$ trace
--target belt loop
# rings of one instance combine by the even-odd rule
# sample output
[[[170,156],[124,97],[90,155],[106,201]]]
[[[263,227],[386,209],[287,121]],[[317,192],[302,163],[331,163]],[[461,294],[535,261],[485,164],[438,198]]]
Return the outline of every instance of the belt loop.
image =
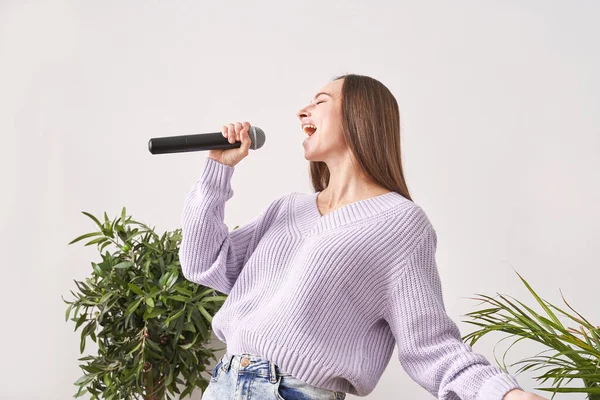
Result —
[[[277,378],[276,374],[275,365],[273,362],[269,361],[270,373],[270,381],[271,383],[275,383],[277,382]]]
[[[233,354],[226,354],[222,357],[227,360],[222,366],[223,370],[226,372],[228,372],[231,366],[231,362],[233,357]]]

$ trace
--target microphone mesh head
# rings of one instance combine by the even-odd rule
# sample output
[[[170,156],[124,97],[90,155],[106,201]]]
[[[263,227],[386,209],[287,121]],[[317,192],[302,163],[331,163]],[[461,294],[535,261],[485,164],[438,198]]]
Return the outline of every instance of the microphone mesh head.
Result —
[[[265,142],[266,138],[265,134],[262,129],[259,128],[255,126],[251,126],[249,132],[249,136],[251,140],[252,144],[251,143],[250,149],[255,150],[263,146]]]

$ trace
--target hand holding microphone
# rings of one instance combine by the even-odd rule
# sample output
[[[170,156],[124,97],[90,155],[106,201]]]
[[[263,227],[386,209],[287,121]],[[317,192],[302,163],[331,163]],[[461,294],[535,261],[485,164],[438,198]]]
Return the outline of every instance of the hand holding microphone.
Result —
[[[160,154],[206,150],[210,150],[208,157],[227,165],[234,166],[247,156],[250,149],[254,150],[263,146],[265,142],[265,133],[259,128],[251,125],[247,121],[242,123],[240,122],[232,123],[222,126],[221,132],[202,134],[185,135],[179,136],[155,138],[150,139],[148,143],[149,151],[153,154]]]
[[[221,134],[231,143],[241,142],[240,148],[222,149],[213,149],[209,151],[209,157],[219,162],[233,167],[248,155],[250,146],[252,142],[248,133],[251,126],[247,121],[243,123],[237,122],[234,124],[230,123],[221,127]]]

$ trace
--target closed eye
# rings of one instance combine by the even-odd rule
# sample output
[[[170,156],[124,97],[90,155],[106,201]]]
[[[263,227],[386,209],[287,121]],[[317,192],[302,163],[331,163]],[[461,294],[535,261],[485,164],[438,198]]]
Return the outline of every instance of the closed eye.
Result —
[[[316,103],[317,105],[324,102],[325,101],[320,101]]]

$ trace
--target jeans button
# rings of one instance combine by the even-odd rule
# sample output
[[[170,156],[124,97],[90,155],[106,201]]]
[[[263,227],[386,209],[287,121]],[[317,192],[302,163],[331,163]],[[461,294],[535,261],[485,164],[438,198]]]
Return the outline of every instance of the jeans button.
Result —
[[[248,366],[250,363],[249,359],[245,357],[243,357],[240,363],[241,366],[244,367]]]

